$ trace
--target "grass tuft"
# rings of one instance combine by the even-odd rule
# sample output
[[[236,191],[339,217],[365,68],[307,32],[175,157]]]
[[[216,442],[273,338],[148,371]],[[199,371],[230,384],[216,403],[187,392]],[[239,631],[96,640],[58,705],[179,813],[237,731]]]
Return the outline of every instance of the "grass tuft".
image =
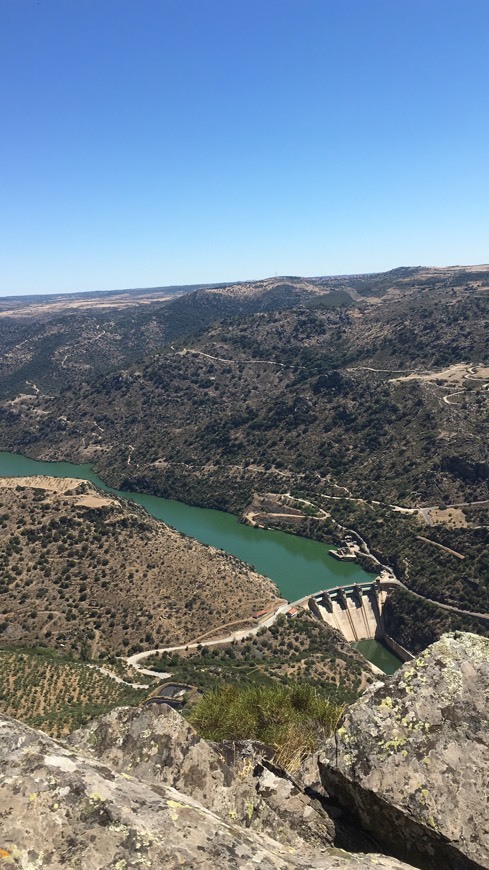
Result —
[[[188,715],[191,723],[204,738],[216,741],[236,741],[250,739],[260,741],[275,748],[275,762],[291,771],[296,770],[307,755],[315,751],[323,741],[334,732],[344,709],[322,695],[318,689],[307,683],[295,683],[291,685],[263,684],[255,686],[224,685],[207,693],[193,708]]]

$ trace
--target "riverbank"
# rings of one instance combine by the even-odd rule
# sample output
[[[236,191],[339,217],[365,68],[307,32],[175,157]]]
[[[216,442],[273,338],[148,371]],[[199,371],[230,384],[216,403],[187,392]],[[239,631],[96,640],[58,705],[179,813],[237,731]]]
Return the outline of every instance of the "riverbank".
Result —
[[[320,590],[354,582],[366,582],[372,578],[359,564],[339,562],[328,557],[332,546],[285,532],[268,529],[253,528],[242,523],[233,515],[210,509],[192,507],[176,501],[142,493],[118,491],[107,486],[93,471],[90,466],[63,462],[49,462],[34,460],[11,453],[1,452],[0,457],[0,477],[22,477],[38,475],[60,478],[72,478],[91,481],[100,489],[135,502],[144,507],[149,514],[202,543],[222,549],[253,566],[259,573],[271,578],[277,585],[282,596],[291,602]]]
[[[4,485],[22,486],[28,477],[36,476],[40,487],[63,494],[74,481],[86,480],[96,485],[100,492],[90,496],[89,508],[113,503],[109,493],[137,503],[146,509],[149,514],[201,542],[216,547],[245,561],[261,574],[269,577],[276,583],[281,595],[289,601],[297,601],[321,590],[371,581],[372,576],[356,563],[330,559],[333,546],[285,532],[248,526],[240,523],[237,517],[223,512],[189,506],[175,501],[140,493],[117,491],[106,485],[89,466],[62,462],[44,462],[5,452],[0,454],[0,485],[3,477]],[[249,630],[242,636],[255,633]]]

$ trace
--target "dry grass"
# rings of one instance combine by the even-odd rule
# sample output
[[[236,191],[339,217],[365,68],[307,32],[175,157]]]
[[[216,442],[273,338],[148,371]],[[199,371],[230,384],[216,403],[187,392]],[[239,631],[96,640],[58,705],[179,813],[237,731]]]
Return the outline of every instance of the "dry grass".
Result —
[[[323,696],[318,689],[306,683],[283,686],[276,684],[242,687],[229,684],[208,693],[192,709],[189,718],[194,727],[204,738],[219,741],[257,740],[273,747],[275,751],[275,761],[290,771],[297,770],[306,757],[315,751],[324,740],[334,732],[344,709]]]

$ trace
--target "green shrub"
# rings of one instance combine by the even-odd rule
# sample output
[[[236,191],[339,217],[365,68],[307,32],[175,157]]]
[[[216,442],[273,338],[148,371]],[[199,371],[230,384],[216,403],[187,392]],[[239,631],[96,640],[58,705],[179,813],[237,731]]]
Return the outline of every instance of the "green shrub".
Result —
[[[254,686],[225,685],[209,692],[190,710],[189,717],[192,724],[204,738],[219,741],[235,741],[249,739],[260,741],[274,747],[276,762],[290,770],[297,769],[305,757],[316,750],[321,742],[332,734],[344,709],[326,698],[313,686],[307,683],[296,683],[291,685],[265,684]]]

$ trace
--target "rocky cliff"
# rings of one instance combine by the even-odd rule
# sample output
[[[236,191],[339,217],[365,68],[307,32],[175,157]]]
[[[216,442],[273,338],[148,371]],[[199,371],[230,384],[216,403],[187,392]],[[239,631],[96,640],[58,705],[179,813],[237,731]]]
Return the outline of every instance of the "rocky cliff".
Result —
[[[467,633],[446,634],[412,662],[408,663],[387,683],[374,685],[348,711],[340,728],[319,757],[319,775],[325,790],[354,812],[362,828],[370,833],[383,848],[419,867],[435,870],[464,870],[489,866],[489,640]]]
[[[377,684],[348,710],[337,733],[295,780],[272,763],[268,749],[257,745],[218,746],[201,739],[179,714],[166,707],[115,710],[74,733],[64,744],[7,717],[0,720],[0,862],[27,870],[69,867],[94,870],[137,868],[211,870],[215,868],[318,868],[398,870],[414,867],[432,870],[466,870],[489,867],[489,816],[487,807],[489,758],[487,697],[489,688],[489,641],[465,634],[445,636],[385,684]],[[339,842],[351,852],[336,848]]]

